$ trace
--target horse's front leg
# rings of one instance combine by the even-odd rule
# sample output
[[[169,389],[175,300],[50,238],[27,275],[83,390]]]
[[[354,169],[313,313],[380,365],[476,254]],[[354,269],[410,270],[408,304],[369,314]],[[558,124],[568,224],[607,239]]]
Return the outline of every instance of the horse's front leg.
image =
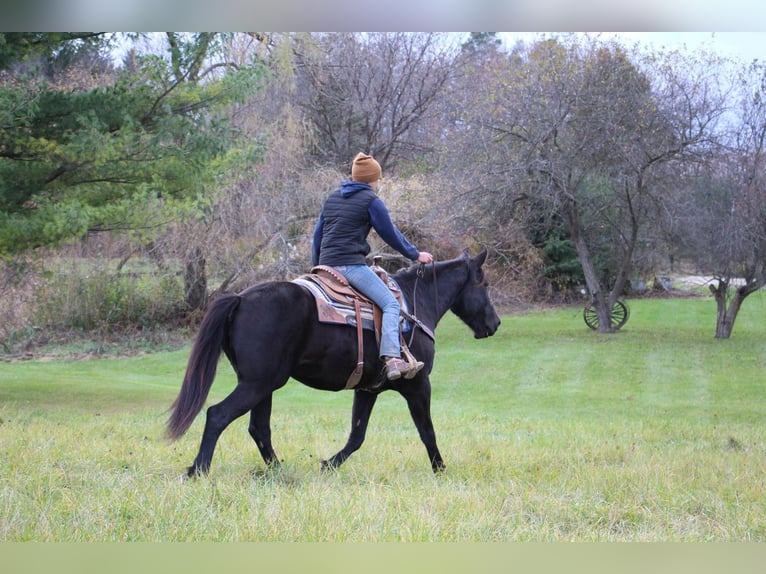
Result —
[[[447,470],[437,445],[435,432],[430,412],[431,386],[427,376],[414,378],[420,384],[402,385],[399,391],[407,401],[408,407],[420,437],[426,448],[434,474]]]
[[[352,410],[352,425],[348,440],[345,446],[328,460],[322,461],[322,470],[336,469],[354,452],[359,449],[364,442],[367,428],[371,414],[377,398],[377,393],[370,392],[362,390],[355,390]]]
[[[272,399],[273,395],[268,395],[251,410],[250,421],[248,431],[258,448],[265,463],[271,467],[278,467],[280,462],[272,446],[271,437],[270,419],[272,410]]]

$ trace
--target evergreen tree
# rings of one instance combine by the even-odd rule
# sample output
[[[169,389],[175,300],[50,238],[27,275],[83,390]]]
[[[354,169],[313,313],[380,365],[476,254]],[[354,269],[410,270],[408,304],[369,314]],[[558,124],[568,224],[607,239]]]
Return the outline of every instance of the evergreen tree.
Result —
[[[31,34],[0,34],[0,141],[0,255],[8,255],[36,247],[55,244],[96,230],[154,229],[172,217],[195,210],[207,203],[233,147],[241,144],[225,119],[227,106],[248,96],[259,84],[260,66],[242,68],[210,63],[218,39],[216,34],[168,34],[170,56],[152,55],[131,58],[131,65],[116,70],[99,67],[97,77],[84,56],[104,48],[110,40],[105,35]],[[80,66],[80,74],[68,75],[69,81],[63,81],[50,70],[73,72]]]

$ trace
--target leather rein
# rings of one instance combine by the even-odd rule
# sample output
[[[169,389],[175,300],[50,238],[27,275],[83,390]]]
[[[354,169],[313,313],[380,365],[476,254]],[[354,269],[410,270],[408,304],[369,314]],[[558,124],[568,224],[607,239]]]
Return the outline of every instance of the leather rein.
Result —
[[[409,320],[422,330],[430,338],[435,341],[434,331],[427,326],[416,316],[417,310],[417,289],[419,280],[425,276],[425,270],[426,264],[421,264],[417,270],[412,297],[413,301],[412,305],[414,313],[410,314],[402,310],[402,314]],[[431,263],[432,268],[434,291],[434,301],[435,317],[438,317],[438,302],[439,298],[437,278],[436,274],[435,263]],[[411,346],[414,335],[415,329],[413,329],[407,344]]]

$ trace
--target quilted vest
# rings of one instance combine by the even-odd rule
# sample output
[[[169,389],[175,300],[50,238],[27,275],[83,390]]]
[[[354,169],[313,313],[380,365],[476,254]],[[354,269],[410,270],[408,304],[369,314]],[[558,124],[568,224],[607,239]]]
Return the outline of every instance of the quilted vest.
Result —
[[[325,202],[323,209],[324,224],[318,264],[332,266],[366,264],[365,256],[370,252],[370,247],[367,241],[367,237],[372,227],[368,210],[371,203],[377,197],[372,188],[360,190],[346,196],[342,195],[340,189],[332,193]]]

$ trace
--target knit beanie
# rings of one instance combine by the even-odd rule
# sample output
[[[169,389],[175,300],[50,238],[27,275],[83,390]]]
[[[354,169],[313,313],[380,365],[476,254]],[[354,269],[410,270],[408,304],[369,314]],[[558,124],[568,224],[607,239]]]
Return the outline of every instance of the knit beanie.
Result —
[[[355,157],[352,164],[351,175],[352,180],[367,183],[371,183],[381,178],[382,172],[380,165],[373,157],[360,152]]]

